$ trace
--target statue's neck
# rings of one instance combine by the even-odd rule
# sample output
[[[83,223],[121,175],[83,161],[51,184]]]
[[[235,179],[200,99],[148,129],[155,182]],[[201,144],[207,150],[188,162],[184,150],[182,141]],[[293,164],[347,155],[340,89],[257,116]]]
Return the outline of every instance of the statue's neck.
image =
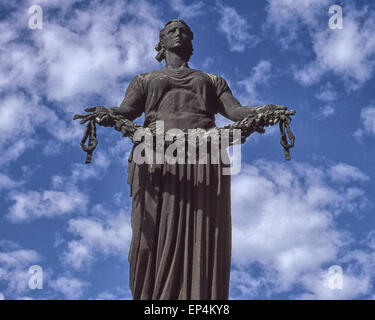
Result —
[[[176,52],[167,50],[166,53],[165,62],[166,60],[166,68],[169,69],[176,69],[189,68],[188,61],[188,59],[181,54],[180,54]]]

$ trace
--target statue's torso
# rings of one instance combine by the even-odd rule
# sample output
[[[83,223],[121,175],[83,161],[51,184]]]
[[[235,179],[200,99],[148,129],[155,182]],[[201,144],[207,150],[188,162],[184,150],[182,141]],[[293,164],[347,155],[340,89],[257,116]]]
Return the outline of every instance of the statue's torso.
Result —
[[[217,93],[217,89],[213,80],[213,76],[198,70],[191,69],[175,70],[162,69],[157,71],[141,75],[142,79],[143,87],[146,96],[145,105],[145,126],[153,126],[156,120],[164,120],[165,130],[176,128],[181,129],[204,128],[210,128],[215,126],[215,120],[214,115],[218,106],[219,101]]]

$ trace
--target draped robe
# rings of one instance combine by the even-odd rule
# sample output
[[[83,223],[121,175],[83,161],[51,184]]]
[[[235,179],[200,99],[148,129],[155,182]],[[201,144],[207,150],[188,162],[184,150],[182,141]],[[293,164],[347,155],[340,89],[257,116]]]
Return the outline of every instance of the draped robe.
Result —
[[[223,163],[215,164],[167,164],[152,164],[152,171],[149,164],[137,164],[133,157],[134,147],[128,163],[128,180],[132,202],[132,238],[128,258],[130,266],[130,287],[134,299],[228,299],[231,255],[231,220],[230,175],[222,175]],[[215,126],[215,115],[218,111],[219,99],[223,92],[230,90],[225,80],[219,76],[188,68],[177,70],[164,69],[136,76],[129,85],[123,102],[119,108],[113,108],[116,112],[121,113],[130,119],[134,119],[145,112],[145,127],[153,127],[158,120],[164,121],[165,130],[176,128],[180,129],[211,128]]]

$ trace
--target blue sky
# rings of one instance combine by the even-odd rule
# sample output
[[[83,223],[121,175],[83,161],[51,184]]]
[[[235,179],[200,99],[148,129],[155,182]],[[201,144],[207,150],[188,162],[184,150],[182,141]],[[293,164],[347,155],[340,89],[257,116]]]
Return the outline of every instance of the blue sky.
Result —
[[[270,103],[284,105],[297,111],[292,124],[297,144],[291,151],[292,161],[285,162],[277,128],[268,128],[266,135],[252,135],[242,149],[242,165],[240,174],[232,177],[233,246],[230,297],[236,299],[372,299],[375,295],[374,281],[375,245],[374,216],[375,140],[375,100],[373,95],[375,58],[375,7],[371,1],[286,0],[246,1],[116,1],[44,0],[37,1],[43,10],[43,30],[31,30],[28,26],[30,1],[0,1],[0,114],[0,299],[130,299],[127,256],[131,237],[129,188],[126,182],[127,158],[132,144],[111,128],[98,128],[99,144],[92,164],[86,165],[79,144],[84,127],[71,120],[74,114],[92,105],[117,106],[122,100],[128,83],[136,75],[163,67],[154,59],[159,30],[171,18],[184,18],[194,31],[194,54],[190,62],[191,67],[223,76],[242,105],[256,106]],[[28,268],[39,264],[43,269],[43,290],[30,290]],[[331,16],[328,11],[332,4],[343,7],[343,29],[330,29],[328,23]],[[339,290],[329,289],[329,267],[339,265],[343,272],[343,288]],[[220,126],[228,122],[219,116],[216,123]]]

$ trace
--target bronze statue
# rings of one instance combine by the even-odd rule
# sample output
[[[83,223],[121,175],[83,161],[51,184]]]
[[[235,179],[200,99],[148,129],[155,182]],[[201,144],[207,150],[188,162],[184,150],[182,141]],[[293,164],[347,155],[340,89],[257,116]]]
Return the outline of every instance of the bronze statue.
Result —
[[[228,299],[231,261],[231,220],[230,175],[222,175],[223,163],[170,164],[166,162],[159,164],[138,164],[133,157],[134,147],[128,164],[128,182],[130,186],[132,201],[132,240],[128,258],[130,265],[130,286],[134,299]],[[84,109],[90,114],[76,115],[74,119],[82,119],[81,123],[89,122],[86,133],[81,145],[88,154],[86,162],[90,162],[92,152],[97,143],[95,129],[95,123],[106,126],[113,126],[125,136],[133,137],[135,130],[140,127],[131,121],[145,113],[145,121],[143,127],[154,129],[156,121],[164,121],[165,130],[176,128],[184,130],[199,128],[208,130],[215,127],[215,114],[219,113],[237,123],[227,127],[243,129],[242,142],[253,132],[264,132],[264,127],[279,123],[282,135],[281,140],[287,160],[289,156],[288,149],[293,146],[294,138],[289,128],[290,117],[295,111],[287,111],[285,107],[270,105],[255,107],[243,107],[233,96],[226,82],[222,77],[189,68],[188,62],[193,52],[193,34],[188,25],[182,20],[170,20],[160,32],[160,40],[156,47],[158,52],[156,59],[160,62],[165,60],[165,66],[160,70],[138,75],[130,82],[124,99],[120,106],[111,108],[97,107]],[[85,141],[89,137],[89,145],[85,147]],[[288,144],[287,134],[292,143]]]

